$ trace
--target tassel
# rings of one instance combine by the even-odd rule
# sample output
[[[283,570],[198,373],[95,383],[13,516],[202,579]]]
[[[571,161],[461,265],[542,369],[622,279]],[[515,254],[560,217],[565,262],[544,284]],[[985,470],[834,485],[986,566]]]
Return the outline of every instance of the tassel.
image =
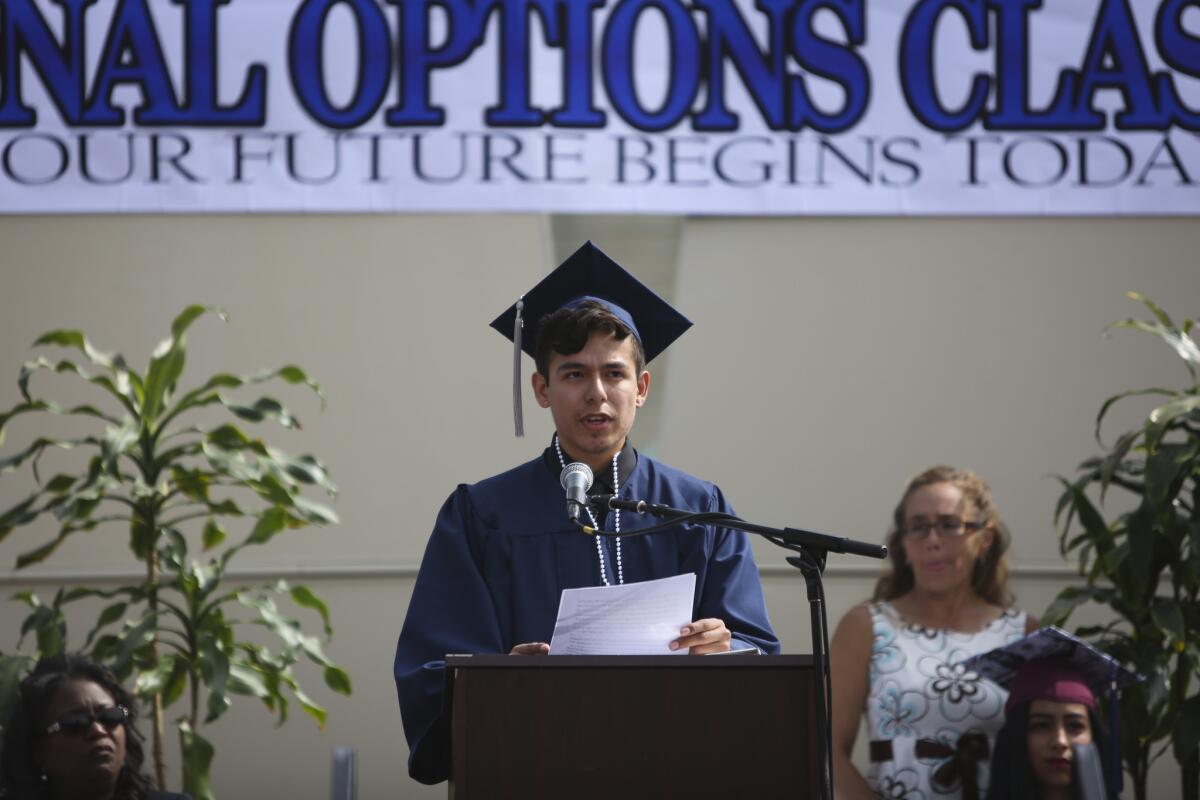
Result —
[[[522,317],[523,305],[523,294],[516,303],[513,340],[514,344],[513,371],[513,404],[515,435],[520,438],[524,436],[523,421],[521,376],[522,335],[523,321]]]
[[[1110,666],[1109,709],[1109,734],[1108,783],[1110,792],[1114,797],[1118,796],[1123,789],[1123,777],[1119,723],[1119,712],[1117,690],[1117,674],[1118,666],[1114,659]]]

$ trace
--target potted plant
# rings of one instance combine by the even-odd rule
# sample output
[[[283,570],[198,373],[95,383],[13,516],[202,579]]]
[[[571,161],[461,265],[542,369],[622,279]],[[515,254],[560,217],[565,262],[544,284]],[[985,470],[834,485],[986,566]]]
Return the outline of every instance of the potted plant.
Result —
[[[319,386],[294,364],[248,376],[221,372],[185,392],[177,389],[185,367],[186,331],[208,312],[225,319],[220,310],[194,304],[178,315],[142,373],[131,368],[122,356],[99,351],[80,330],[54,330],[40,337],[33,345],[77,351],[83,359],[40,356],[24,364],[17,379],[22,401],[0,416],[0,443],[17,418],[30,414],[70,415],[94,422],[94,432],[69,438],[40,434],[19,451],[0,459],[0,473],[29,472],[36,483],[33,492],[0,514],[0,540],[19,527],[51,519],[58,533],[17,557],[17,569],[45,561],[69,536],[101,527],[123,529],[142,576],[136,583],[110,588],[78,587],[60,590],[49,605],[30,592],[16,596],[31,608],[21,634],[36,633],[39,656],[62,650],[67,636],[61,608],[82,598],[99,598],[103,606],[82,645],[92,656],[109,664],[150,706],[152,751],[157,783],[166,784],[163,759],[164,709],[179,701],[185,705],[177,724],[182,753],[183,789],[198,800],[212,797],[209,779],[214,750],[199,730],[229,709],[233,695],[254,695],[283,722],[293,699],[323,727],[327,712],[303,692],[292,667],[303,657],[319,665],[329,689],[349,695],[350,677],[323,652],[322,641],[332,635],[328,607],[310,588],[281,581],[262,587],[230,587],[229,564],[242,550],[266,544],[283,531],[337,522],[334,511],[304,495],[306,487],[324,491],[330,498],[337,492],[320,461],[310,455],[293,457],[245,431],[239,423],[273,422],[293,430],[301,425],[284,405],[268,395],[243,404],[233,394],[272,380],[308,389],[324,402]],[[65,406],[36,393],[34,376],[47,371],[76,377],[96,387],[104,402]],[[277,604],[281,597],[320,616],[323,637],[309,634]],[[240,637],[246,625],[264,626],[279,637],[274,649]],[[81,452],[71,469],[50,474],[46,463],[61,450]],[[23,660],[12,655],[0,662],[0,673],[11,683]],[[221,420],[208,425],[215,409]]]
[[[1043,616],[1046,623],[1062,625],[1079,605],[1092,601],[1107,606],[1116,618],[1107,625],[1080,627],[1077,634],[1094,640],[1103,649],[1148,678],[1145,682],[1123,692],[1120,698],[1120,741],[1123,761],[1132,778],[1136,799],[1145,800],[1149,765],[1169,747],[1180,765],[1184,799],[1196,800],[1200,775],[1200,603],[1200,516],[1196,515],[1200,494],[1200,351],[1191,335],[1192,319],[1178,325],[1156,304],[1134,292],[1128,296],[1145,304],[1152,319],[1125,319],[1109,327],[1150,332],[1171,347],[1182,361],[1190,381],[1181,389],[1155,387],[1125,391],[1104,401],[1095,420],[1095,435],[1102,452],[1083,462],[1074,480],[1060,478],[1064,488],[1055,513],[1062,553],[1075,556],[1084,585],[1063,589]],[[1155,398],[1142,425],[1121,433],[1108,445],[1102,435],[1103,422],[1114,405],[1129,398]],[[1114,504],[1121,510],[1106,515],[1104,510],[1112,489],[1124,496]]]

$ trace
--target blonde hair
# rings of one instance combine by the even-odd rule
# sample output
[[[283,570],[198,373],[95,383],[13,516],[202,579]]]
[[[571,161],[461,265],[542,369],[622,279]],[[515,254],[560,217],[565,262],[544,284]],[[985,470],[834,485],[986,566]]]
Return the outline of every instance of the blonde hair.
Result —
[[[969,470],[945,466],[935,466],[922,472],[910,480],[893,515],[893,522],[886,539],[891,569],[878,580],[873,593],[873,601],[896,599],[912,590],[915,583],[912,567],[908,562],[902,543],[905,532],[906,503],[910,496],[920,488],[940,483],[950,484],[962,492],[964,500],[971,505],[980,516],[979,522],[993,529],[994,537],[991,546],[976,559],[971,578],[972,589],[987,602],[1004,607],[1010,606],[1015,601],[1008,587],[1008,564],[1005,554],[1009,546],[1010,536],[996,509],[987,483],[977,474]]]

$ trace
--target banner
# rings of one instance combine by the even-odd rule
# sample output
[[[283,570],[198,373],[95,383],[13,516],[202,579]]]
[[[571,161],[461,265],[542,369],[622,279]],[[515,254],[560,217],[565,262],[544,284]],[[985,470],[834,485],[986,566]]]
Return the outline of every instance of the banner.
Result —
[[[0,212],[533,212],[797,215],[962,214],[1193,214],[1200,210],[1200,0],[0,0]]]

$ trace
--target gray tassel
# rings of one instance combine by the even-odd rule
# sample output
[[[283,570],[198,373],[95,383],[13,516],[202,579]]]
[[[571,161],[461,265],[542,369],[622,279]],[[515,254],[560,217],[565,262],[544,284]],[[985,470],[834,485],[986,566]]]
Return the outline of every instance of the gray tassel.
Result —
[[[514,344],[513,371],[513,395],[515,436],[520,437],[524,436],[523,423],[521,372],[522,336],[523,321],[522,317],[523,305],[523,295],[516,303],[513,340]]]

